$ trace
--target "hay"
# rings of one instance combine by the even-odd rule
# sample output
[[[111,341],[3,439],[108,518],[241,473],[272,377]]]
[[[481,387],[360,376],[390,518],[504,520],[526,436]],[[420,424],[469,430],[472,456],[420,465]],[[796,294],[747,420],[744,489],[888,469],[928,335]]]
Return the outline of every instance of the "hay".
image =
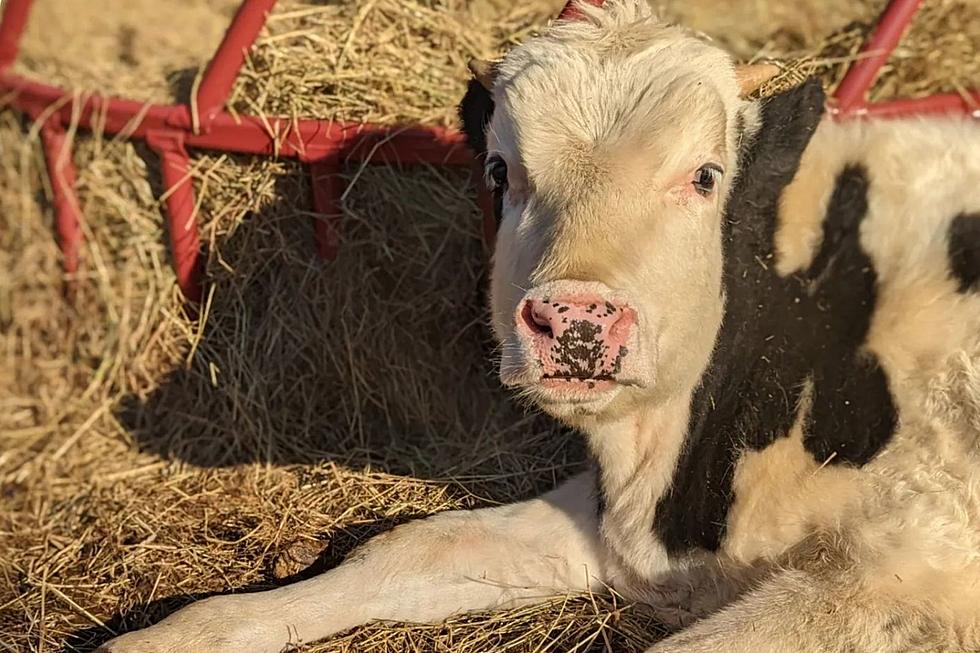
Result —
[[[685,2],[681,0],[670,0],[656,3],[669,18],[703,32],[722,44],[736,56],[747,61],[758,56],[782,57],[805,56],[820,48],[824,38],[849,24],[859,22],[867,24],[875,19],[884,2],[880,0],[837,0],[793,2],[748,1],[729,3],[720,12],[718,3],[706,2]]]
[[[461,96],[468,58],[475,56],[492,56],[556,15],[563,0],[535,0],[527,3],[508,0],[465,1],[461,0],[376,0],[317,6],[301,0],[287,0],[279,4],[243,70],[232,96],[232,108],[247,113],[386,122],[421,122],[449,124],[454,118],[454,107]]]
[[[308,175],[294,162],[193,153],[210,290],[200,319],[185,315],[173,287],[155,157],[141,146],[88,134],[76,136],[79,193],[87,220],[85,263],[74,303],[65,302],[35,128],[6,111],[0,113],[0,542],[0,650],[84,650],[113,631],[149,624],[196,595],[283,583],[317,557],[314,569],[334,563],[359,542],[397,522],[447,509],[488,505],[534,495],[582,466],[583,454],[574,438],[511,403],[494,379],[480,291],[485,264],[476,214],[462,171],[349,168],[341,258],[331,265],[315,259]],[[382,0],[334,3],[282,1],[234,90],[233,107],[241,111],[368,120],[449,123],[464,82],[466,57],[492,55],[551,17],[562,1]],[[166,101],[183,99],[226,24],[232,0],[167,3],[167,16],[198,18],[196,31],[162,31],[159,3],[113,1],[109,19],[95,19],[90,3],[40,0],[19,68],[66,86]],[[659,634],[648,615],[611,597],[586,596],[501,613],[470,615],[433,627],[369,626],[313,648],[317,651],[498,650],[640,650]],[[831,19],[822,2],[743,3],[737,12],[721,14],[708,2],[667,2],[666,10],[717,36],[742,56],[785,56],[788,76],[818,69],[831,85],[868,30],[866,22],[839,32],[846,21],[867,19],[877,3],[841,4]],[[950,30],[974,39],[944,51],[951,62],[940,71],[913,67],[931,56],[926,32],[943,27],[939,19],[910,40],[875,92],[882,95],[953,87],[975,77],[976,28]],[[959,11],[946,0],[929,0],[944,15]]]
[[[60,0],[56,2],[35,2],[15,70],[66,88],[123,96],[143,101],[165,103],[186,95],[197,71],[211,57],[238,5],[239,0],[167,0],[132,0],[94,3],[90,0]]]
[[[893,97],[920,97],[935,93],[959,92],[980,88],[980,10],[975,0],[931,0],[924,4],[915,23],[884,69],[870,93],[871,100]]]
[[[974,0],[927,0],[922,6],[913,25],[882,69],[868,94],[870,101],[921,97],[936,93],[962,92],[980,87],[980,14]],[[784,75],[772,81],[762,94],[768,94],[798,83],[811,74],[821,77],[828,92],[833,92],[843,78],[849,64],[860,56],[860,49],[873,29],[874,19],[884,7],[885,2],[869,1],[863,3],[863,10],[854,13],[855,19],[814,43],[784,32],[778,32],[775,37],[761,47],[756,56],[779,59],[785,66]]]

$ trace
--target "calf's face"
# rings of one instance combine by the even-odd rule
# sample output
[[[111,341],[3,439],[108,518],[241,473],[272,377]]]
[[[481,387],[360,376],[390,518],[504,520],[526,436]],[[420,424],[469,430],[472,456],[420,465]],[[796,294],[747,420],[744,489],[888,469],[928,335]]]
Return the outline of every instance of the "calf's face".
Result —
[[[722,213],[737,161],[737,145],[745,108],[734,65],[726,53],[680,29],[663,25],[626,4],[588,12],[584,22],[561,22],[516,49],[493,68],[489,92],[474,81],[460,109],[472,145],[483,152],[487,183],[493,192],[499,223],[491,283],[492,324],[501,350],[500,372],[503,383],[517,388],[553,415],[574,422],[583,416],[612,415],[636,402],[666,400],[691,390],[707,362],[723,314],[722,269]]]

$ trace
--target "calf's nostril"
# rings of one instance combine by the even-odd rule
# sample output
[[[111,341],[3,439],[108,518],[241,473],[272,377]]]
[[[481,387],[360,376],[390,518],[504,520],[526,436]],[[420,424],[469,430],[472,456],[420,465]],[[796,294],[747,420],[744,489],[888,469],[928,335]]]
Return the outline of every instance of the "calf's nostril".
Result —
[[[551,336],[553,332],[548,318],[539,314],[536,310],[532,302],[528,301],[524,305],[521,312],[521,318],[531,332]]]
[[[615,320],[609,328],[609,333],[612,338],[617,339],[626,339],[628,336],[634,324],[635,320],[634,314],[629,309],[625,310],[619,309],[616,316]]]

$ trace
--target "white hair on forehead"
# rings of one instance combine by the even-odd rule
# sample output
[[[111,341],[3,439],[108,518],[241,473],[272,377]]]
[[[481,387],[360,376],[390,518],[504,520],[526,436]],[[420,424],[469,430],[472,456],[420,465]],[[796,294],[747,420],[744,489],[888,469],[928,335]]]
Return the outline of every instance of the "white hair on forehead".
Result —
[[[688,30],[660,20],[645,0],[610,0],[601,7],[579,4],[580,18],[556,21],[541,33],[512,50],[498,66],[495,94],[498,110],[493,123],[500,129],[498,142],[504,151],[513,148],[533,173],[591,148],[626,141],[638,147],[655,146],[665,158],[682,158],[690,140],[715,143],[725,154],[735,151],[735,115],[742,106],[732,58],[718,46]],[[684,142],[676,139],[680,129]],[[666,140],[672,147],[661,147]]]
[[[660,19],[646,0],[608,0],[601,6],[578,2],[579,17],[555,21],[539,34],[514,49],[498,66],[499,79],[512,79],[538,64],[552,62],[557,65],[566,57],[570,66],[611,64],[616,65],[633,65],[653,64],[655,69],[680,68],[708,75],[725,98],[736,98],[739,92],[734,73],[734,63],[730,55],[702,35]]]

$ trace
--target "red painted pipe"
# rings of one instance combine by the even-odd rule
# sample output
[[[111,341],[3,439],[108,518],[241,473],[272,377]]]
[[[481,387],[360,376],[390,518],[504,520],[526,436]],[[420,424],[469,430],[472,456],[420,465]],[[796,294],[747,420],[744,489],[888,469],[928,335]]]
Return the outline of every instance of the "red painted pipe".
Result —
[[[472,160],[461,133],[439,127],[406,127],[310,120],[267,119],[245,116],[234,117],[222,111],[213,116],[208,133],[186,133],[185,147],[245,153],[294,157],[307,161],[339,156],[345,159],[380,163],[403,162],[468,166]],[[148,133],[157,130],[171,131],[189,126],[186,107],[181,105],[148,105],[130,100],[92,96],[84,97],[77,106],[71,94],[57,88],[10,74],[0,76],[0,92],[13,91],[10,104],[35,117],[55,103],[63,104],[52,116],[66,125],[74,119],[83,127],[90,127],[95,123],[108,134],[124,131],[135,138],[145,139]]]
[[[862,117],[887,118],[906,117],[910,115],[965,113],[980,120],[980,91],[973,91],[964,95],[956,94],[933,95],[927,97],[911,99],[903,99],[874,103],[859,108],[848,114],[841,114],[845,117]]]
[[[3,9],[0,25],[0,72],[7,70],[14,62],[18,54],[21,37],[26,26],[33,0],[0,0],[0,5]]]
[[[42,146],[53,197],[53,204],[60,248],[62,253],[64,271],[71,278],[77,273],[79,266],[81,245],[83,241],[82,222],[83,218],[75,191],[76,171],[69,142],[64,129],[60,123],[48,120],[41,129]],[[73,285],[74,279],[70,278],[68,284]]]
[[[582,14],[578,6],[581,4],[588,4],[599,7],[603,5],[604,0],[570,0],[561,11],[558,17],[559,20],[577,20],[582,18]]]
[[[343,213],[342,206],[342,197],[346,187],[345,181],[341,175],[341,166],[336,159],[322,159],[310,165],[313,188],[313,199],[315,211],[320,215],[314,224],[317,253],[320,258],[331,261],[335,260],[339,251],[341,222]]]
[[[873,83],[880,69],[888,60],[892,52],[899,43],[906,29],[912,21],[922,0],[891,0],[880,18],[872,36],[859,53],[860,59],[852,64],[835,93],[835,104],[841,112],[847,112],[863,104],[868,90]]]
[[[201,128],[206,132],[211,122],[223,109],[242,65],[266,21],[268,14],[273,8],[277,0],[244,0],[236,14],[215,54],[207,66],[196,95],[196,106]]]
[[[172,253],[177,282],[186,299],[198,303],[202,295],[200,281],[201,277],[200,244],[195,213],[195,200],[190,170],[190,160],[185,147],[183,132],[152,132],[147,135],[147,143],[161,158],[161,172],[165,193]]]

